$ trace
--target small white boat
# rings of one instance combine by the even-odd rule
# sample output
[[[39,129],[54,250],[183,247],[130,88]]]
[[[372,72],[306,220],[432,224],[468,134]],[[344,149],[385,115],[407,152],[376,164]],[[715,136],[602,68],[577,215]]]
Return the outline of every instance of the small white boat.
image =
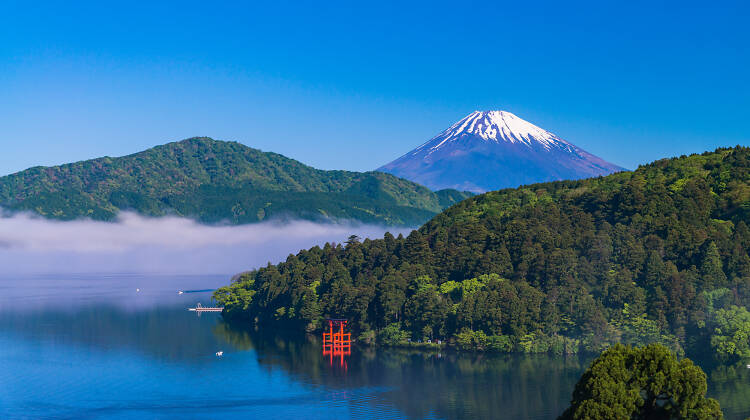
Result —
[[[136,292],[140,292],[140,289],[138,288],[137,287]]]
[[[178,290],[178,294],[183,294],[184,292],[180,290],[179,292]]]
[[[218,351],[217,353],[216,351],[216,356],[218,357],[222,357],[223,355],[223,351]]]

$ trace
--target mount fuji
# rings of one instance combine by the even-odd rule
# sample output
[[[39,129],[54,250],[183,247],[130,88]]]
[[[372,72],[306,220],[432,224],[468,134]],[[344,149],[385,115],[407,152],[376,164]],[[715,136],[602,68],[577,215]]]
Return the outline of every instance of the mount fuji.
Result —
[[[475,192],[482,192],[528,184],[558,180],[589,178],[625,170],[585,151],[549,132],[505,111],[474,111],[427,142],[397,159],[377,169],[424,185],[434,190],[450,188]]]

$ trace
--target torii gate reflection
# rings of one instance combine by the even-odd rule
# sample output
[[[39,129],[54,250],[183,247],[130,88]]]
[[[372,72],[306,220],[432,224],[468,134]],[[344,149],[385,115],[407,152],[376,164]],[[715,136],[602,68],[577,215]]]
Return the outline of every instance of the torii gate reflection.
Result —
[[[327,319],[328,326],[328,330],[323,332],[323,356],[329,356],[329,365],[334,366],[334,358],[338,359],[338,365],[347,370],[347,364],[344,356],[351,355],[351,333],[345,333],[344,330],[347,323],[347,319]]]

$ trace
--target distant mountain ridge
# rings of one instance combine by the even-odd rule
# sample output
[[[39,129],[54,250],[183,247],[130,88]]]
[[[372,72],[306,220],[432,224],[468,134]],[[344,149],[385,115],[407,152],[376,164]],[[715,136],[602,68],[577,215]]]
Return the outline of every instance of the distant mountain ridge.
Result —
[[[132,210],[145,215],[156,216],[171,214],[195,218],[204,222],[252,223],[273,218],[299,218],[311,220],[330,220],[345,219],[369,223],[405,226],[418,226],[445,208],[465,198],[471,194],[450,190],[434,192],[418,184],[387,174],[372,172],[329,171],[316,169],[278,154],[254,149],[235,142],[218,141],[204,136],[166,144],[130,155],[116,158],[106,157],[51,167],[35,167],[0,178],[0,207],[10,210],[31,211],[47,217],[65,220],[86,217],[98,220],[112,220],[123,210]]]
[[[594,177],[624,170],[620,167],[595,156],[549,132],[505,111],[474,111],[422,145],[378,169],[410,180],[434,189],[452,188],[480,192],[550,181]]]

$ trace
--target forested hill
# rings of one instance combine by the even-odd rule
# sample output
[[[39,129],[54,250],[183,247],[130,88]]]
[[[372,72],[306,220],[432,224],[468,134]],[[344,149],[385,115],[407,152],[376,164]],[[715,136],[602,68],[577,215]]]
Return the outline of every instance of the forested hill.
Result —
[[[658,341],[677,349],[705,349],[723,357],[750,357],[747,336],[735,332],[750,331],[750,256],[750,148],[739,147],[660,161],[630,171],[588,180],[554,182],[492,192],[470,198],[448,209],[405,238],[387,234],[383,239],[358,241],[353,238],[347,244],[314,248],[289,257],[285,262],[243,274],[238,280],[214,295],[226,308],[226,318],[286,323],[290,327],[317,329],[324,317],[349,318],[362,339],[394,344],[412,340],[442,339],[454,341],[459,347],[527,352],[597,350],[613,342],[640,343]]]
[[[99,220],[112,220],[120,210],[133,210],[145,215],[156,216],[170,214],[193,217],[205,222],[229,221],[235,223],[249,223],[276,217],[313,219],[349,219],[364,222],[394,225],[418,226],[446,207],[465,198],[471,194],[450,190],[433,192],[422,186],[384,173],[374,172],[325,171],[316,169],[278,154],[259,151],[235,142],[218,141],[208,138],[192,138],[183,141],[170,143],[128,156],[113,158],[108,157],[51,167],[37,167],[0,178],[0,207],[11,210],[28,210],[51,218],[66,219],[88,217]]]

